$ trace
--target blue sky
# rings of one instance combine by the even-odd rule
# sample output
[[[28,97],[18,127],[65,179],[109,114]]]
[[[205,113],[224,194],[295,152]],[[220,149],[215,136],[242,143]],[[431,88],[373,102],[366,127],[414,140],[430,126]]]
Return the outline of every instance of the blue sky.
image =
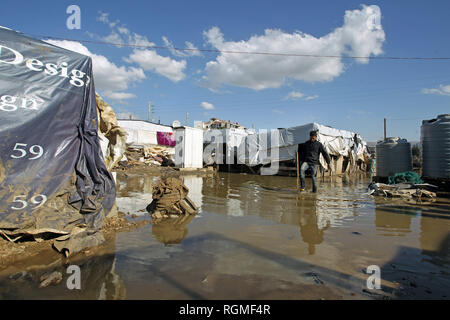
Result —
[[[78,41],[83,40],[185,48],[255,52],[302,53],[318,55],[396,57],[450,57],[450,44],[448,40],[450,1],[384,1],[210,1],[32,1],[24,5],[16,1],[3,0],[1,25],[45,39],[49,37],[71,39],[75,42],[57,41],[53,43],[93,56],[96,88],[121,116],[133,115],[146,120],[149,100],[154,106],[153,119],[170,125],[175,118],[183,123],[188,111],[190,126],[196,120],[206,120],[213,116],[238,122],[248,127],[267,128],[287,127],[315,122],[360,133],[368,142],[382,138],[384,117],[388,118],[388,135],[402,137],[414,141],[419,140],[421,120],[433,118],[439,114],[450,112],[450,60],[392,60],[378,59],[363,61],[352,59],[300,57],[208,52],[122,47]],[[66,7],[75,3],[81,8],[81,30],[68,30]]]

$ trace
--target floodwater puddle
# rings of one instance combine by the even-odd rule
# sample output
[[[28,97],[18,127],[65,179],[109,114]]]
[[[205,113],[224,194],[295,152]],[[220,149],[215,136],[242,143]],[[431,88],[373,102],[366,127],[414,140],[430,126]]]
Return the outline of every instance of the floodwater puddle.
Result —
[[[206,177],[192,176],[181,177],[190,191],[189,196],[199,208],[197,215],[188,219],[168,220],[155,225],[148,224],[129,232],[117,233],[99,252],[70,261],[80,266],[82,290],[68,290],[65,282],[68,276],[63,270],[69,263],[59,264],[64,280],[58,285],[40,289],[33,279],[39,276],[30,264],[25,274],[21,273],[0,279],[0,298],[117,299],[428,299],[448,299],[450,294],[450,203],[444,199],[425,205],[380,199],[367,195],[368,177],[363,175],[319,179],[318,193],[296,192],[296,178],[286,177],[220,173]],[[117,205],[119,210],[138,219],[150,219],[144,208],[151,202],[152,186],[158,181],[158,177],[142,175],[117,175]],[[381,272],[381,289],[368,289],[367,284],[367,267],[377,265]]]

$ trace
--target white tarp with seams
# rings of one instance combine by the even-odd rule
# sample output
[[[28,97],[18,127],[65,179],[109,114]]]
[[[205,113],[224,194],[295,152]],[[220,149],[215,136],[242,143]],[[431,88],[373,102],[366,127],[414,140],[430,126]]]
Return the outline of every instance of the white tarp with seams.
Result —
[[[245,149],[251,151],[239,154],[239,161],[250,165],[265,164],[272,162],[291,160],[296,158],[297,145],[308,140],[310,131],[318,131],[318,140],[322,143],[329,154],[339,156],[351,156],[354,162],[359,159],[364,160],[365,155],[368,155],[367,145],[359,134],[345,130],[341,130],[315,123],[310,123],[305,125],[268,131],[266,132],[260,132],[255,135],[249,135],[244,139]],[[326,167],[326,163],[321,155],[320,162],[323,167]]]

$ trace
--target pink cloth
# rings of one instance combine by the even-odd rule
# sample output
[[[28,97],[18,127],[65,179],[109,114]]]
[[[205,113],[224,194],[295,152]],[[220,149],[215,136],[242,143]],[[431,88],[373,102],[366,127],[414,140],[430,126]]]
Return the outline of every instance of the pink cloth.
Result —
[[[159,145],[163,145],[173,147],[175,147],[176,143],[175,137],[175,133],[173,132],[157,132],[157,142]]]

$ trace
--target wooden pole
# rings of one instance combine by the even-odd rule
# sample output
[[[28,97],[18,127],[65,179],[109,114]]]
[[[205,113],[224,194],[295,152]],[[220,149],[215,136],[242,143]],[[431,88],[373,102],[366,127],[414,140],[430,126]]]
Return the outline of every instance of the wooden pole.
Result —
[[[298,190],[300,187],[300,183],[299,178],[300,180],[299,173],[299,155],[298,150],[296,154],[297,158],[297,186]]]

